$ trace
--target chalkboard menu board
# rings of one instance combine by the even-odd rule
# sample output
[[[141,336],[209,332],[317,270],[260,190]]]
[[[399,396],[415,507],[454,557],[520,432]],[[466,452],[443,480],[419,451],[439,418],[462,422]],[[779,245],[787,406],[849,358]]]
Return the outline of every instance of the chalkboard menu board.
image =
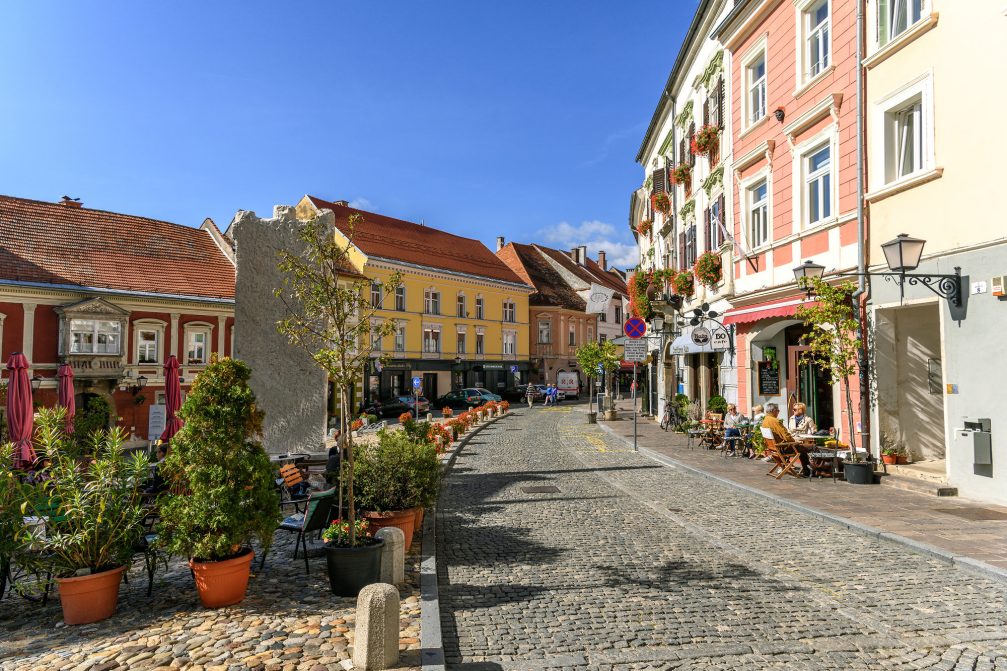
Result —
[[[774,362],[770,361],[760,361],[758,364],[758,392],[760,396],[776,396],[780,394],[780,374],[778,366],[774,368]]]

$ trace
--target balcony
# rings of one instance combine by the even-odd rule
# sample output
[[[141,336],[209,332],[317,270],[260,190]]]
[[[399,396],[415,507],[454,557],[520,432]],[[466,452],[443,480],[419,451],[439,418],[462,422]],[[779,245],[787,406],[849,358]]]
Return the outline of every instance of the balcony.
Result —
[[[118,379],[123,377],[125,370],[121,354],[108,355],[81,353],[64,355],[63,360],[73,368],[75,379],[108,379],[113,378]]]

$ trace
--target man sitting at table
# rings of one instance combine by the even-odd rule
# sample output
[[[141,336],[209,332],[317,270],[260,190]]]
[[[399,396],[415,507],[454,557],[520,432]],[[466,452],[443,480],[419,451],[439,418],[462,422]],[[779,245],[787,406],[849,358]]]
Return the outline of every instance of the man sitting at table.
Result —
[[[767,403],[765,406],[766,415],[762,423],[762,427],[767,428],[772,432],[774,439],[778,445],[788,443],[797,446],[797,442],[788,430],[778,418],[780,410],[778,404],[774,403]],[[799,449],[799,456],[802,469],[802,477],[810,477],[811,473],[810,461],[805,451]]]

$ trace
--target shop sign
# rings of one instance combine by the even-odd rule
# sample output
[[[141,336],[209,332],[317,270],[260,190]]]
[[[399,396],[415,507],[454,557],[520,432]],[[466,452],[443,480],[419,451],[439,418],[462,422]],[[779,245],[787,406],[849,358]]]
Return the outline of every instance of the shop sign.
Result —
[[[709,329],[705,327],[697,327],[692,331],[691,338],[692,340],[697,346],[704,347],[708,346],[712,340],[712,335]]]
[[[712,332],[712,347],[714,351],[725,351],[729,350],[729,334],[724,329],[719,329]]]
[[[483,370],[504,370],[504,364],[500,363],[483,363]]]

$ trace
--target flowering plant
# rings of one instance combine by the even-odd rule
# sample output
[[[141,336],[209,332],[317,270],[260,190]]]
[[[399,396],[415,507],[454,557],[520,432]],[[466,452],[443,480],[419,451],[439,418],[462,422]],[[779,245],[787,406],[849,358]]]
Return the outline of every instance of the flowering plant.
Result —
[[[442,410],[442,417],[447,418],[451,418],[453,415],[453,411],[451,407],[444,407]]]
[[[505,400],[499,403],[499,405],[503,412],[505,413],[509,411],[510,406],[510,402]]]
[[[362,419],[357,419],[352,422],[350,426],[351,431],[356,431],[363,427],[364,424]]]
[[[329,526],[322,531],[322,538],[324,542],[332,546],[341,547],[350,547],[350,524],[348,520],[338,519],[331,522]],[[355,536],[358,539],[363,538],[367,531],[369,526],[368,520],[363,519],[359,519],[354,522]]]
[[[717,284],[722,278],[722,263],[721,256],[713,252],[706,252],[698,258],[694,268],[694,272],[697,279],[703,284],[711,287]]]
[[[684,296],[688,296],[694,293],[695,286],[693,273],[686,271],[682,271],[672,279],[672,287],[676,294]]]
[[[692,153],[698,155],[707,155],[716,146],[719,136],[719,129],[717,126],[708,124],[699,129],[692,139],[690,148]]]
[[[647,235],[651,232],[653,225],[653,221],[646,219],[642,219],[639,223],[637,227],[637,232],[641,235]]]
[[[676,184],[684,184],[691,174],[691,169],[687,162],[681,162],[672,170],[671,175],[672,182]]]
[[[405,412],[400,415],[398,419],[401,424],[405,424],[413,419],[411,412]]]
[[[652,205],[654,209],[666,215],[671,211],[671,201],[667,193],[660,193],[652,194]]]

